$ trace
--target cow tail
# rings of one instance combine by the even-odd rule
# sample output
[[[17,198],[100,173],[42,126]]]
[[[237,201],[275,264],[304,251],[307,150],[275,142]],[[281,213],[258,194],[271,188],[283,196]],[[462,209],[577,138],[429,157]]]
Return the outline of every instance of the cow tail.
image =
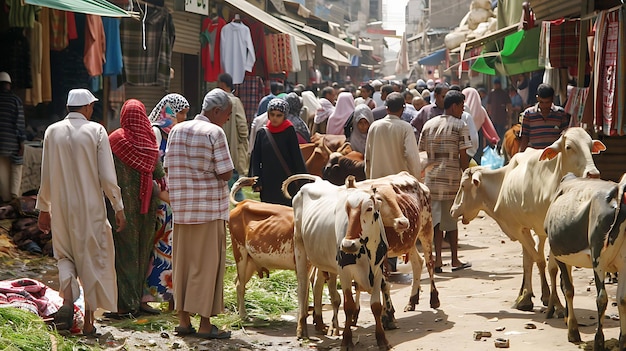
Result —
[[[290,193],[289,195],[288,188],[288,187],[292,182],[300,180],[309,180],[315,182],[319,180],[319,181],[323,180],[319,177],[314,175],[308,174],[296,174],[289,177],[283,182],[282,186],[282,190],[283,194],[287,199],[291,199],[292,197]]]

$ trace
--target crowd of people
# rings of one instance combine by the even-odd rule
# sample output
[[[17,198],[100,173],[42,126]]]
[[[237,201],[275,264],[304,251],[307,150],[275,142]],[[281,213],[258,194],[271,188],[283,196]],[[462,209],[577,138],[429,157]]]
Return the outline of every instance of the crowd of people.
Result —
[[[280,189],[283,181],[292,174],[308,172],[298,144],[309,143],[314,133],[345,135],[354,150],[364,155],[366,177],[372,179],[407,171],[431,189],[433,222],[435,229],[435,272],[443,272],[442,250],[445,239],[450,245],[452,270],[471,268],[471,263],[459,260],[457,219],[449,214],[464,169],[479,161],[484,146],[497,146],[509,127],[521,120],[521,152],[527,147],[541,148],[552,143],[569,124],[569,115],[553,104],[554,90],[544,83],[536,89],[536,104],[529,106],[512,81],[508,91],[502,90],[502,82],[496,78],[491,91],[420,79],[415,83],[375,80],[364,83],[357,89],[333,84],[317,92],[298,86],[288,93],[280,82],[271,83],[271,93],[262,99],[250,127],[241,101],[235,96],[232,76],[221,74],[216,88],[204,95],[201,113],[191,119],[186,118],[191,105],[182,95],[174,93],[164,96],[148,115],[145,104],[132,98],[124,103],[120,113],[120,128],[108,134],[103,126],[90,122],[96,98],[85,88],[68,92],[66,118],[47,127],[43,143],[42,180],[37,202],[40,230],[53,233],[54,256],[58,259],[60,290],[65,302],[54,318],[58,329],[71,327],[74,301],[80,296],[79,280],[83,290],[86,309],[84,334],[95,334],[93,311],[103,307],[111,318],[130,318],[142,313],[159,314],[148,302],[166,300],[179,317],[176,333],[212,339],[231,337],[229,332],[219,330],[209,319],[224,310],[223,295],[229,187],[242,175],[258,177],[253,187],[263,202],[291,205]],[[12,132],[3,126],[0,152],[0,171],[12,175],[23,151],[23,114],[20,101],[10,91],[10,77],[0,72],[0,125],[18,125]],[[2,201],[18,196],[8,175],[0,178]],[[190,323],[193,313],[202,317],[197,331]]]

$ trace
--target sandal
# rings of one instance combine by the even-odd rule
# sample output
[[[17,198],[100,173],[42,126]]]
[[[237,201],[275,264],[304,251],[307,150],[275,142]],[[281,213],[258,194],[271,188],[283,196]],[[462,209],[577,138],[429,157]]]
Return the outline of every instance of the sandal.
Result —
[[[453,267],[452,266],[452,271],[456,271],[461,270],[472,267],[472,264],[468,262],[465,262],[464,264],[463,262],[461,266]]]
[[[182,336],[194,334],[197,332],[193,326],[190,325],[186,327],[180,326],[178,326],[174,328],[174,332],[178,335],[176,336]]]
[[[54,325],[57,330],[68,330],[72,328],[73,324],[74,310],[73,306],[62,305],[59,309],[54,315]]]
[[[444,272],[443,271],[442,267],[434,267],[434,273],[440,274]]]
[[[218,329],[215,325],[212,325],[212,328],[210,333],[197,333],[195,336],[199,338],[206,339],[228,339],[232,336],[230,331],[222,331]]]
[[[85,332],[83,329],[83,336],[90,338],[97,337],[98,337],[101,335],[97,333],[97,328],[94,326],[92,326],[92,330],[89,332]]]

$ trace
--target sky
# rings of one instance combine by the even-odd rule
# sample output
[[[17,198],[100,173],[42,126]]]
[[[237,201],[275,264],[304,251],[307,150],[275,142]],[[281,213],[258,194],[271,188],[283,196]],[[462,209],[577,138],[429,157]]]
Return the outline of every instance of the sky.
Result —
[[[395,29],[397,35],[402,35],[405,28],[405,10],[408,0],[382,0],[383,10],[383,29]],[[393,38],[386,38],[390,51],[399,51],[400,45],[400,40]]]

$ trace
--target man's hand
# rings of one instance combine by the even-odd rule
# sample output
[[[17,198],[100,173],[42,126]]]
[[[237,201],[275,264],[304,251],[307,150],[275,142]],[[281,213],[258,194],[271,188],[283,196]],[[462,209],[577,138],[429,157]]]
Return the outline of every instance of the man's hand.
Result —
[[[51,225],[51,217],[49,212],[40,211],[39,213],[38,220],[38,226],[40,230],[46,234],[50,233]]]
[[[116,225],[116,232],[118,232],[118,233],[124,230],[127,224],[125,214],[123,210],[120,210],[115,213]]]

